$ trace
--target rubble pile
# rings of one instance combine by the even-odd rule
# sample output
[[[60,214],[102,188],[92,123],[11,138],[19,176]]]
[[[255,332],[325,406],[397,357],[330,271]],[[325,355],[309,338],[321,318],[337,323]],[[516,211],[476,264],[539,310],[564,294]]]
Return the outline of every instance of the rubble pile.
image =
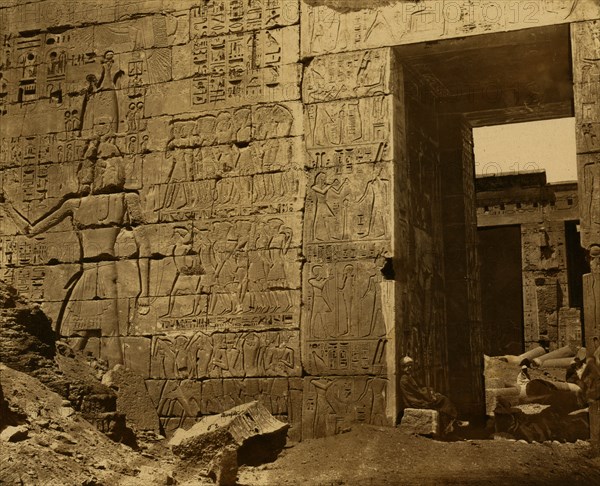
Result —
[[[581,439],[588,440],[590,436],[590,426],[587,400],[576,377],[567,381],[569,373],[575,374],[577,363],[583,363],[586,353],[586,349],[566,346],[548,353],[540,346],[518,356],[485,357],[486,408],[488,416],[492,417],[495,437],[513,438],[541,442],[552,440],[571,442]]]
[[[99,381],[107,368],[106,364],[91,358],[87,358],[71,349],[65,342],[57,341],[49,320],[38,306],[29,303],[12,288],[0,281],[0,361],[11,368],[36,378],[66,400],[73,411],[81,412],[82,416],[115,441],[135,445],[135,437],[126,425],[125,414],[117,410],[117,393]]]
[[[151,479],[172,476],[167,462],[159,465],[135,452],[125,445],[116,443],[98,430],[72,408],[71,403],[48,388],[35,378],[0,364],[0,377],[4,399],[0,398],[0,451],[0,483],[29,485],[44,484],[87,485],[112,484],[145,486],[149,484],[174,484],[165,482],[155,482]]]

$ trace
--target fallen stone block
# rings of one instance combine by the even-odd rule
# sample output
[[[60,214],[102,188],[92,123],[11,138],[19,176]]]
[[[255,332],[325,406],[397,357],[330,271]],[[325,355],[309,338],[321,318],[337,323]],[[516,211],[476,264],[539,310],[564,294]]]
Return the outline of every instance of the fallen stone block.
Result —
[[[19,426],[9,426],[4,429],[0,434],[0,441],[11,442],[18,442],[24,440],[28,437],[28,428],[23,425]]]
[[[498,401],[501,397],[506,405],[513,406],[519,403],[520,388],[516,387],[503,387],[501,388],[494,388],[486,389],[486,413],[489,417],[494,415],[494,411],[498,405]]]
[[[566,358],[568,357],[571,358],[575,356],[577,350],[576,350],[569,346],[566,346],[550,352],[531,360],[532,367],[539,367],[546,361],[551,359]]]
[[[117,365],[103,376],[102,383],[116,391],[117,397],[116,407],[118,412],[125,413],[127,424],[136,430],[143,431],[152,431],[158,435],[160,432],[160,425],[159,418],[154,405],[147,390],[145,382],[142,376],[135,372],[121,365]]]
[[[209,466],[208,476],[215,481],[218,486],[235,486],[237,483],[238,465],[237,458],[237,448],[234,446],[229,446],[225,448],[214,457]]]
[[[214,475],[220,469],[220,480],[225,480],[233,469],[231,462],[233,455],[225,450],[236,450],[236,464],[256,465],[274,461],[285,445],[287,431],[290,426],[274,418],[260,402],[254,401],[233,408],[221,414],[206,417],[188,430],[178,429],[169,443],[173,452],[183,460],[194,466],[201,474],[208,475],[212,468]]]
[[[426,409],[420,409],[406,408],[399,427],[400,429],[413,434],[434,437],[441,436],[441,427],[439,414],[436,410]]]

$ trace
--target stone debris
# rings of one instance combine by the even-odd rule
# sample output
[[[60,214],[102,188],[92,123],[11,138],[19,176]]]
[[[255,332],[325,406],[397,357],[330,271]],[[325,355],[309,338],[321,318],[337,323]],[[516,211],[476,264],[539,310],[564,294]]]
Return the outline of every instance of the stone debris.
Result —
[[[27,439],[28,435],[28,428],[23,425],[19,426],[9,426],[4,429],[0,434],[0,441],[11,442],[18,442]]]
[[[590,419],[586,401],[580,385],[566,381],[566,360],[570,368],[576,357],[585,355],[585,348],[575,348],[566,346],[550,353],[541,353],[541,347],[519,356],[508,356],[485,359],[486,397],[486,411],[488,416],[493,417],[494,431],[495,435],[501,434],[521,440],[542,442],[550,440],[573,441],[580,439],[587,440],[590,436]]]
[[[274,418],[260,402],[254,401],[233,408],[218,415],[205,417],[189,430],[178,429],[169,443],[173,452],[189,465],[193,463],[196,470],[203,475],[211,474],[226,485],[238,464],[256,465],[275,460],[285,445],[288,425]],[[236,467],[233,466],[233,455],[232,451],[236,452]]]
[[[208,475],[218,486],[235,486],[237,482],[238,469],[237,452],[237,448],[234,446],[227,446],[213,458],[209,465]]]

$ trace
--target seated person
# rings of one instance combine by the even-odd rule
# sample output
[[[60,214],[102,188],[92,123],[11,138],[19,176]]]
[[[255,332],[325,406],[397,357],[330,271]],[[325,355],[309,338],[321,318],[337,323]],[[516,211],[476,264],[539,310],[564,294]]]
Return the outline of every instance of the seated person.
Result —
[[[457,410],[453,403],[445,396],[436,392],[432,389],[428,387],[420,387],[412,375],[414,360],[407,356],[401,360],[402,374],[400,381],[400,387],[403,400],[404,408],[431,409],[437,410],[441,414],[442,423],[448,423],[445,429],[445,433],[451,433],[454,429],[454,425],[461,427],[468,426],[468,422],[457,420],[458,414]]]
[[[569,367],[566,372],[566,382],[571,383],[581,386],[580,381],[583,370],[584,364],[582,360],[577,357],[575,357],[573,361]]]
[[[581,383],[585,396],[589,402],[600,400],[600,366],[597,359],[593,356],[587,358],[584,370],[581,375]]]

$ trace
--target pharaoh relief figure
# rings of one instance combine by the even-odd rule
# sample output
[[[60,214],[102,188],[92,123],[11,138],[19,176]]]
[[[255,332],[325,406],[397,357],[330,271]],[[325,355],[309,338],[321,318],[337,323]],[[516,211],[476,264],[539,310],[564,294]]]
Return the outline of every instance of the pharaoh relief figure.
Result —
[[[1,209],[10,216],[19,230],[30,237],[44,233],[65,220],[70,221],[81,248],[79,269],[64,287],[64,298],[55,326],[58,335],[77,338],[75,346],[84,349],[90,337],[113,338],[104,340],[103,349],[111,364],[123,364],[123,351],[119,337],[127,334],[128,310],[123,308],[125,299],[119,299],[117,265],[118,254],[116,244],[119,234],[126,230],[132,231],[138,252],[133,256],[137,259],[139,282],[139,293],[136,300],[137,313],[144,314],[148,313],[148,266],[149,246],[144,231],[139,193],[125,189],[125,173],[124,160],[115,142],[118,129],[118,106],[113,78],[111,74],[112,52],[106,52],[103,61],[103,69],[99,81],[93,74],[87,77],[89,85],[85,94],[83,128],[87,141],[84,159],[80,163],[77,171],[78,187],[76,194],[68,196],[57,206],[36,220],[30,222],[0,193]]]

